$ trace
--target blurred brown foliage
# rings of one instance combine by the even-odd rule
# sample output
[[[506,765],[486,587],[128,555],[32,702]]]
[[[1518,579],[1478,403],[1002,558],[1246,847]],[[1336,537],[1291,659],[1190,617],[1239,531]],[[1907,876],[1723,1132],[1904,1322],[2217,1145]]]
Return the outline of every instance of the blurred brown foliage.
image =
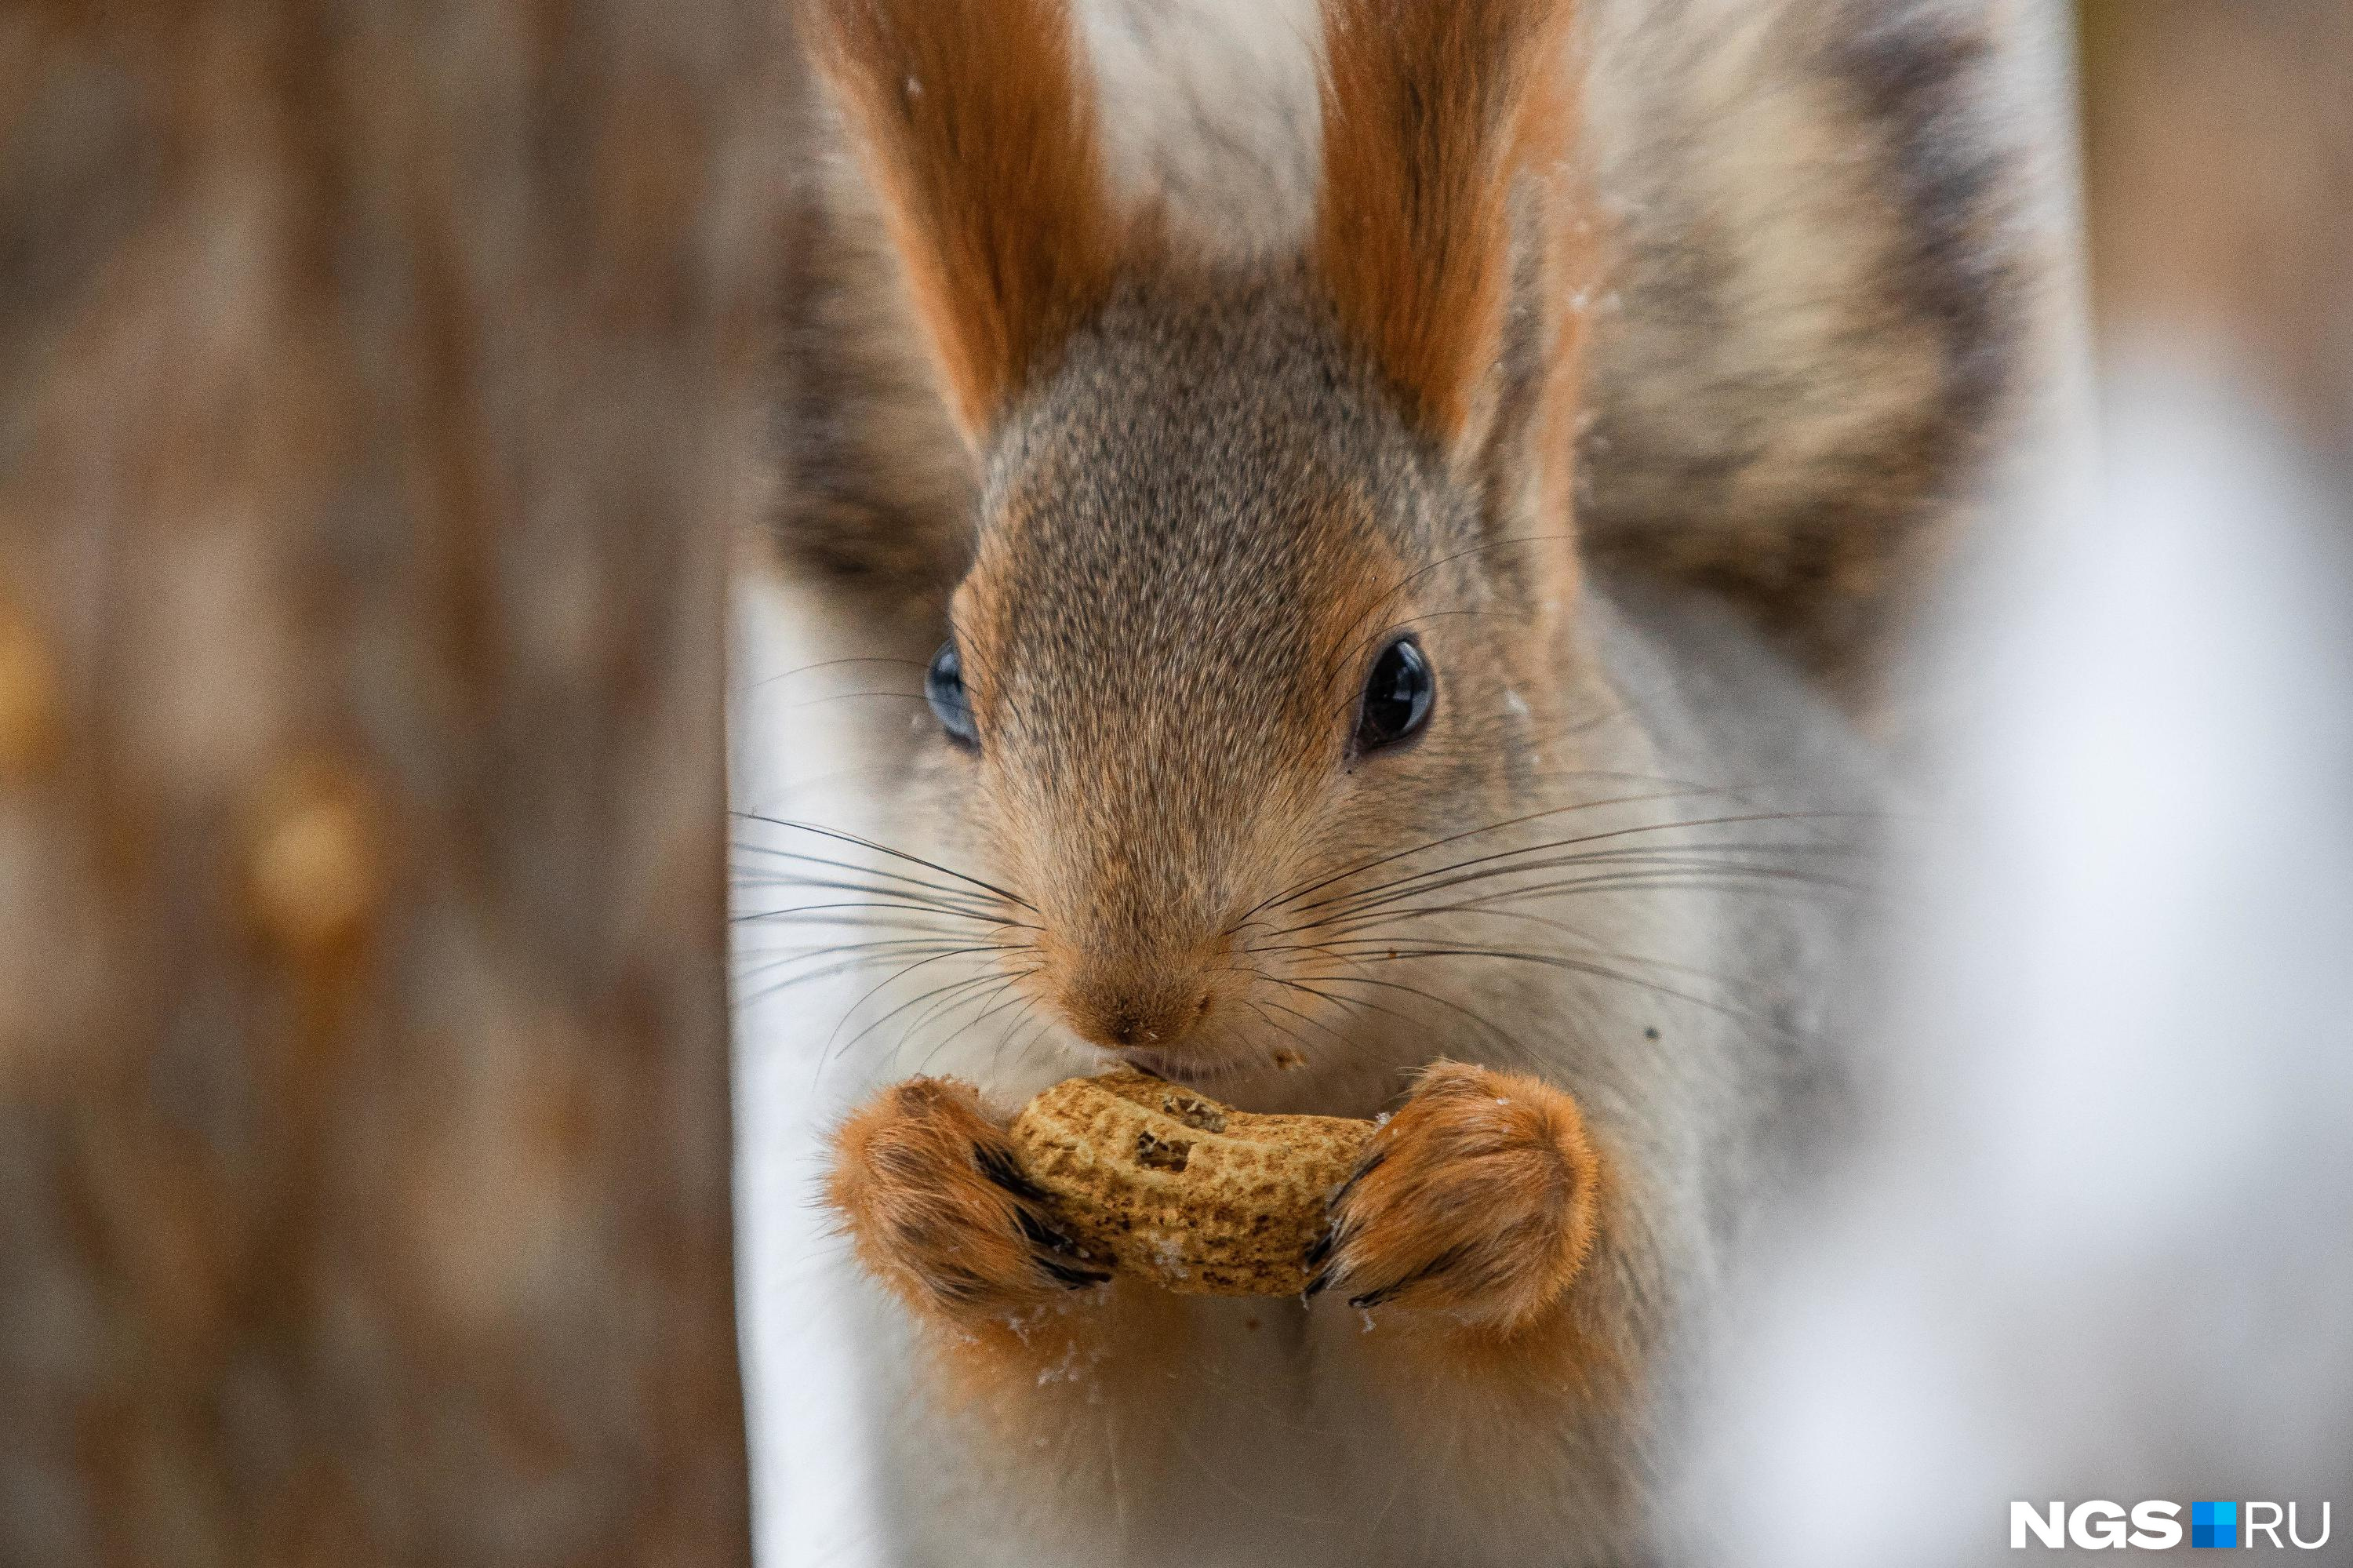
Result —
[[[747,1508],[731,1296],[724,976],[722,624],[786,150],[776,5],[731,0],[479,0],[470,4],[28,0],[0,14],[0,1563],[531,1563],[744,1562]]]
[[[2229,357],[2317,450],[2353,455],[2353,7],[2341,0],[2266,0],[2252,5],[2200,0],[2081,0],[2078,9],[2084,90],[2086,214],[2095,313],[2112,350],[2129,335],[2157,335]]]

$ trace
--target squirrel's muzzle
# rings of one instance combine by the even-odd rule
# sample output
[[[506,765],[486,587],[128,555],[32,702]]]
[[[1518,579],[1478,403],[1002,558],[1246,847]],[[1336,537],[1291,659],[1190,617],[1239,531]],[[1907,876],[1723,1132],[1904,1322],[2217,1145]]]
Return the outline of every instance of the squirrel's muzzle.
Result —
[[[1212,997],[1207,964],[1156,958],[1141,961],[1124,956],[1079,957],[1060,991],[1059,1002],[1071,1028],[1089,1042],[1109,1049],[1166,1051],[1178,1044],[1211,1010]]]

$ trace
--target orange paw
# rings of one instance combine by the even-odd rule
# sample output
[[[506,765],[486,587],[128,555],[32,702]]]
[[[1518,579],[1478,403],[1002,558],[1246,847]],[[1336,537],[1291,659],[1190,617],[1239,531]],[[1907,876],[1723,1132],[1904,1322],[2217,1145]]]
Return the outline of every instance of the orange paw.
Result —
[[[849,1118],[837,1132],[826,1201],[841,1215],[860,1261],[914,1309],[965,1327],[1008,1319],[1070,1291],[1109,1279],[1109,1266],[1091,1259],[1049,1224],[1046,1200],[1021,1174],[1005,1131],[984,1114],[976,1088],[954,1079],[916,1078],[887,1088]]]
[[[1427,1069],[1402,1107],[1376,1134],[1356,1171],[1330,1200],[1331,1227],[1309,1255],[1309,1265],[1321,1270],[1308,1289],[1344,1288],[1352,1306],[1440,1309],[1503,1330],[1523,1327],[1553,1304],[1579,1270],[1595,1243],[1601,1171],[1574,1098],[1535,1079],[1443,1061]]]

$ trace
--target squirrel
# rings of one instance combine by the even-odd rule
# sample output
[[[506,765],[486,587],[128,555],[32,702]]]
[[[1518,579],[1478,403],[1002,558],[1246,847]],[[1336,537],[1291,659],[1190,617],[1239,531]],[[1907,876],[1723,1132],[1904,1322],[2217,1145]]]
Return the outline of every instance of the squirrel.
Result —
[[[793,23],[815,79],[781,338],[772,564],[840,628],[843,656],[909,672],[851,779],[862,817],[774,822],[755,916],[832,922],[857,938],[803,957],[874,979],[865,1023],[815,1013],[780,1043],[858,1089],[832,1136],[826,1193],[857,1281],[885,1557],[903,1563],[1621,1563],[1649,1560],[1705,1318],[1756,1199],[1810,1157],[1834,1122],[1891,776],[1865,722],[1889,641],[2000,429],[2019,307],[1989,7],[1903,0],[801,0]],[[1012,1158],[1006,1117],[1037,1087],[1134,1065],[1247,1108],[1383,1118],[1360,1172],[1335,1195],[1303,1300],[1177,1297],[1126,1278],[1072,1246]],[[1598,1183],[1599,1232],[1569,1235],[1577,1183]]]

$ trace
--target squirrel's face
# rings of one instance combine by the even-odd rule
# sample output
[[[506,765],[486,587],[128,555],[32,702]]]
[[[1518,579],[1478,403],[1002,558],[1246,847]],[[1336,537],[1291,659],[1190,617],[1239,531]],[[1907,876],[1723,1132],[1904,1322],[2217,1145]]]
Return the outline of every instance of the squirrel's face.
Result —
[[[1219,286],[1126,291],[1069,344],[1050,378],[1011,415],[991,450],[976,561],[953,599],[952,630],[928,682],[962,798],[1002,877],[1029,903],[1026,983],[1082,1037],[1170,1072],[1219,1067],[1246,1040],[1262,1061],[1264,1031],[1250,1022],[1267,975],[1298,973],[1317,926],[1282,896],[1492,813],[1538,712],[1553,709],[1555,600],[1574,586],[1530,563],[1568,556],[1496,532],[1481,497],[1397,412],[1378,380],[1355,368],[1313,295],[1294,275]]]
[[[1185,260],[1153,215],[1116,209],[1068,15],[1059,0],[805,0],[815,44],[881,204],[951,411],[986,471],[976,549],[931,685],[973,821],[1021,905],[1023,980],[1084,1037],[1178,1070],[1215,1057],[1219,1013],[1254,1005],[1257,979],[1317,958],[1316,890],[1496,811],[1538,755],[1529,737],[1561,726],[1562,610],[1575,599],[1567,494],[1577,322],[1556,310],[1581,262],[1566,224],[1568,111],[1546,52],[1560,46],[1566,8],[1555,0],[1326,0],[1321,183],[1314,230],[1295,262],[1236,275]]]

